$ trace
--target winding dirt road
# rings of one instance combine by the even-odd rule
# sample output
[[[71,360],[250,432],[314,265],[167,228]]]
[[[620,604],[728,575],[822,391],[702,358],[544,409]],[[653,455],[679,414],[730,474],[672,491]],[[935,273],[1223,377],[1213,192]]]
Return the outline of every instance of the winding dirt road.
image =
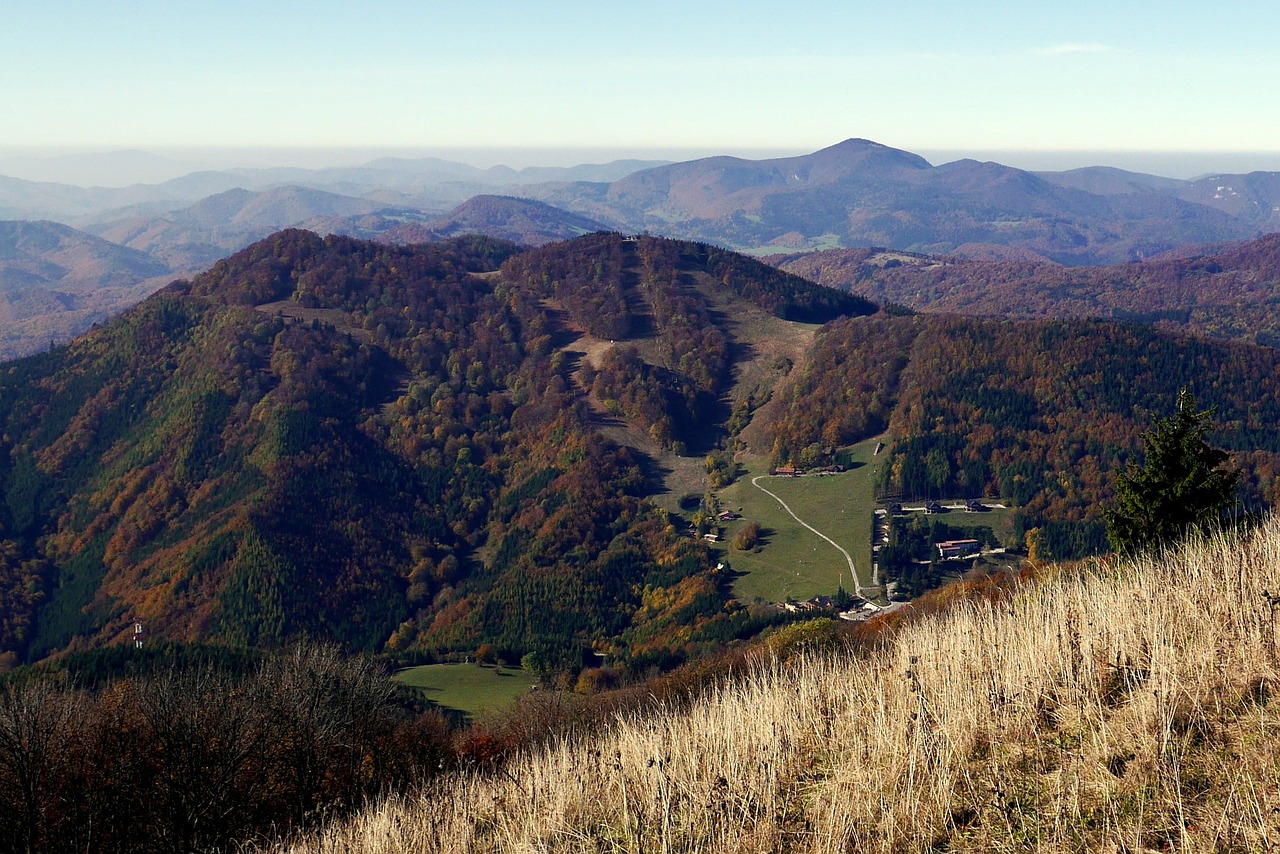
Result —
[[[785,501],[768,489],[760,485],[759,481],[771,475],[759,475],[751,479],[752,485],[777,501],[786,512],[801,525],[832,545],[844,556],[847,562],[856,591],[856,595],[866,598],[868,594],[864,593],[865,588],[861,585],[853,559],[849,552],[828,536],[800,518]]]

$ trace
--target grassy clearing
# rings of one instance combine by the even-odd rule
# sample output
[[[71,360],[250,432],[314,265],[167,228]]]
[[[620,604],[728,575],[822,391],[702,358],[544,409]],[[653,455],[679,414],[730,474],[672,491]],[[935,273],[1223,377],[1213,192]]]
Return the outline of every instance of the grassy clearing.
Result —
[[[418,688],[433,702],[475,717],[507,707],[518,697],[528,692],[538,680],[519,668],[482,666],[473,664],[437,664],[407,668],[395,673],[395,679],[408,686]]]
[[[747,473],[720,494],[723,506],[742,513],[744,520],[725,524],[726,542],[719,545],[720,556],[742,575],[735,583],[735,593],[743,600],[781,601],[789,597],[802,601],[817,594],[833,594],[841,583],[852,593],[853,587],[845,557],[831,545],[797,523],[774,499],[751,484],[752,477],[769,474],[767,462],[759,457],[746,462]],[[878,438],[854,445],[849,451],[856,467],[843,474],[794,478],[765,478],[759,482],[789,505],[796,514],[851,553],[863,585],[870,585],[870,554],[871,519],[875,507],[874,485],[887,454],[873,455]],[[765,544],[756,552],[739,552],[729,546],[736,531],[747,520],[756,520],[766,529]]]
[[[756,247],[750,247],[739,250],[746,254],[756,257],[766,257],[772,255],[783,255],[813,252],[844,248],[839,235],[834,233],[826,233],[816,237],[806,238],[802,247],[790,244],[772,244]]]
[[[1013,537],[1013,522],[1016,510],[1010,506],[1002,509],[997,508],[978,513],[968,513],[961,510],[952,510],[934,517],[930,517],[953,527],[968,529],[986,526],[990,528],[1003,545],[1009,545]],[[945,505],[957,503],[963,503],[963,499],[953,500],[948,499],[941,502]],[[922,500],[913,502],[905,502],[906,506],[923,505]],[[991,502],[999,503],[998,499],[987,499]]]
[[[1280,524],[1273,522],[1250,538],[1226,537],[1129,565],[1097,564],[1047,573],[999,603],[970,599],[946,614],[906,626],[879,652],[862,657],[810,654],[789,662],[767,662],[686,710],[649,708],[624,717],[581,743],[566,739],[516,758],[496,773],[470,770],[445,779],[419,796],[394,800],[292,847],[291,851],[449,852],[582,851],[762,852],[1091,851],[1265,851],[1280,841],[1280,686],[1273,609],[1264,593],[1280,586]]]

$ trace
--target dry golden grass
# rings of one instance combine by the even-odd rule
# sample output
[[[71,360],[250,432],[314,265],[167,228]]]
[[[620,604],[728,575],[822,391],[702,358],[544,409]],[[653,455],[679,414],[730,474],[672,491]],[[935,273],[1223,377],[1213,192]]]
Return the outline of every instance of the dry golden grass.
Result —
[[[417,797],[393,800],[282,851],[464,852],[1066,851],[1262,851],[1280,845],[1280,708],[1272,698],[1277,679],[1271,606],[1262,591],[1280,588],[1280,524],[1272,523],[1250,538],[1218,538],[1138,564],[1048,573],[999,605],[964,603],[949,613],[906,628],[880,653],[869,658],[811,656],[767,664],[688,709],[627,716],[586,742],[557,744],[493,771],[452,775]]]

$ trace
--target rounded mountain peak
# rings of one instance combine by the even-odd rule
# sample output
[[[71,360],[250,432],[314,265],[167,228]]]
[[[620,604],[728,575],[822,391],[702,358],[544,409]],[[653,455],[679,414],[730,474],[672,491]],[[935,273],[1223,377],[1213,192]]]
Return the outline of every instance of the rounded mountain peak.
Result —
[[[932,168],[930,163],[918,155],[862,138],[850,138],[805,156],[809,159],[828,162],[840,161],[848,164],[866,165],[881,168],[894,166],[917,169],[927,169]]]

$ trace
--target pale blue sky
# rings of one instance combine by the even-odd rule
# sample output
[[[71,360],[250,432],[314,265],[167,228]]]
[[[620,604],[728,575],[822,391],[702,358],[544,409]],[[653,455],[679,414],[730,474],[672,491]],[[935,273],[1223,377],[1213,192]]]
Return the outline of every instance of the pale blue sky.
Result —
[[[1004,3],[978,2],[636,2],[386,2],[364,5],[329,2],[77,2],[0,0],[0,147],[149,148],[199,146],[667,148],[812,150],[854,136],[913,150],[1041,150],[1280,151],[1280,49],[1280,3]]]

